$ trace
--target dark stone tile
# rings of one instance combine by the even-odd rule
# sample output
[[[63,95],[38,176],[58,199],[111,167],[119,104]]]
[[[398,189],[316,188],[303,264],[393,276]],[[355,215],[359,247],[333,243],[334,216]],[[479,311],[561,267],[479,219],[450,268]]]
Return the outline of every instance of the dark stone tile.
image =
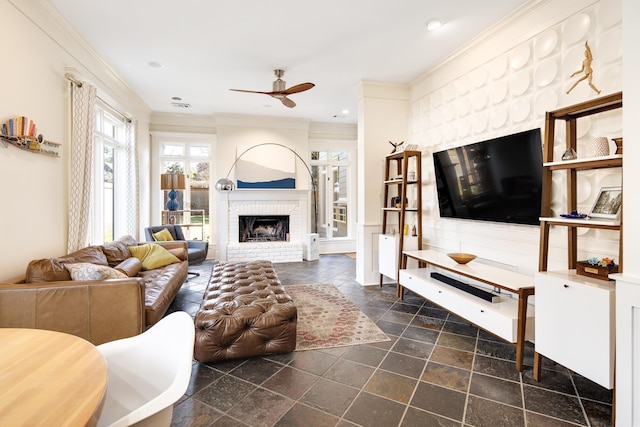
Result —
[[[543,370],[539,381],[537,381],[531,376],[533,371],[527,371],[525,375],[523,375],[523,383],[571,395],[575,395],[575,389],[573,383],[569,374],[560,372]]]
[[[412,406],[455,420],[462,421],[465,407],[466,394],[453,390],[424,382],[421,381],[418,385],[411,401]]]
[[[481,340],[478,340],[476,348],[476,352],[479,354],[498,358],[508,360],[515,361],[516,350],[514,346],[510,344],[505,343]]]
[[[583,425],[586,423],[579,400],[575,397],[524,384],[523,388],[524,394],[525,409],[529,411],[534,411],[552,417]]]
[[[366,385],[364,390],[377,395],[403,403],[408,403],[412,395],[418,380],[413,379],[390,372],[382,370],[377,370],[372,376]]]
[[[416,427],[420,426],[431,427],[460,427],[460,423],[434,414],[429,413],[413,407],[408,407],[404,416],[402,423],[399,427]]]
[[[477,427],[484,427],[507,426],[513,427],[518,426],[525,426],[525,418],[523,409],[519,408],[513,407],[474,396],[469,396],[467,406],[465,417],[465,424]]]
[[[252,426],[272,426],[285,413],[292,407],[295,402],[288,398],[261,388],[256,389],[230,409],[227,414]]]
[[[265,382],[262,386],[268,389],[279,393],[292,399],[297,400],[320,378],[316,375],[289,367],[285,367]]]
[[[404,313],[411,314],[411,315],[415,314],[419,311],[420,307],[415,305],[407,304],[405,299],[405,302],[398,302],[394,303],[390,309],[391,311]]]
[[[472,353],[460,350],[444,347],[437,345],[434,349],[429,360],[452,366],[468,370],[471,370],[473,361],[474,354]]]
[[[384,333],[389,335],[400,336],[405,331],[406,325],[388,321],[384,320],[377,320],[376,324]]]
[[[577,424],[572,423],[533,412],[525,411],[527,422],[527,427],[575,427]]]
[[[439,332],[440,331],[423,328],[422,327],[408,326],[401,336],[404,338],[412,339],[432,344],[435,344],[438,338]]]
[[[338,360],[335,364],[324,373],[323,377],[354,387],[360,388],[364,385],[373,373],[375,369],[374,368],[346,360]]]
[[[337,416],[341,417],[359,392],[359,390],[339,383],[321,378],[311,388],[299,401]]]
[[[226,415],[224,415],[211,425],[211,427],[247,427],[247,425],[241,422]]]
[[[247,361],[248,359],[243,358],[241,359],[234,359],[226,360],[212,363],[208,363],[205,365],[225,373],[229,372],[238,367]]]
[[[522,402],[521,387],[519,382],[514,382],[480,374],[474,374],[471,379],[469,393],[475,395],[517,407],[522,407]]]
[[[240,379],[229,375],[225,375],[212,383],[212,384],[193,395],[193,398],[198,400],[223,412],[225,412],[233,406],[257,387]]]
[[[283,365],[261,358],[254,358],[249,360],[229,373],[232,375],[244,379],[258,385],[261,384],[278,371],[283,368]]]
[[[388,310],[389,309],[393,306],[394,302],[393,301],[378,299],[379,298],[375,298],[370,300],[367,304],[367,306],[375,308]]]
[[[398,425],[404,413],[405,405],[368,393],[363,392],[357,398],[344,416],[344,418],[357,424],[369,427],[386,427]]]
[[[609,390],[590,380],[580,375],[574,374],[572,377],[578,393],[580,397],[605,403],[612,404],[613,398],[613,390]]]
[[[462,321],[465,323],[461,323],[454,321],[448,319],[442,327],[442,331],[450,333],[472,337],[477,337],[478,332],[478,328],[466,321]]]
[[[297,427],[301,426],[310,427],[325,427],[334,426],[339,422],[339,418],[303,404],[296,403],[281,419],[277,421],[274,427]]]
[[[476,354],[474,362],[473,371],[480,373],[513,381],[520,381],[520,375],[516,369],[514,362],[484,356]]]
[[[195,362],[192,368],[191,379],[187,389],[186,394],[190,396],[203,388],[209,385],[210,383],[224,375],[223,373],[208,366]]]
[[[386,321],[397,323],[404,325],[410,324],[414,316],[413,314],[410,314],[399,312],[389,310],[379,319]]]
[[[361,346],[352,346],[346,351],[342,357],[342,359],[356,362],[370,366],[377,367],[387,354],[387,351],[367,345],[363,345]]]
[[[421,375],[426,362],[424,359],[417,358],[402,354],[393,352],[389,352],[379,368],[386,370],[413,378],[419,378]]]
[[[385,350],[389,350],[394,346],[398,339],[398,337],[391,335],[387,334],[389,341],[380,342],[367,344],[368,346],[372,346],[381,349]]]
[[[222,416],[222,413],[203,403],[195,399],[187,399],[174,406],[171,425],[173,427],[208,427],[215,421]]]
[[[441,332],[438,338],[437,345],[442,346],[453,348],[460,350],[471,352],[475,352],[476,343],[477,339],[475,337],[471,337],[454,334],[443,332]]]
[[[364,306],[359,306],[360,310],[369,317],[372,321],[377,322],[387,311],[387,309],[383,309],[374,307],[371,307],[366,305]]]
[[[435,318],[418,315],[414,317],[414,318],[411,322],[411,326],[413,326],[440,331],[442,328],[445,322],[443,319],[439,319]]]
[[[449,312],[445,310],[439,308],[428,302],[418,311],[418,315],[423,316],[444,320],[448,319]]]
[[[421,378],[423,381],[449,388],[462,392],[467,392],[471,375],[470,371],[449,366],[433,362],[429,362],[427,365]]]
[[[428,343],[422,342],[409,339],[399,338],[395,344],[392,348],[394,352],[396,352],[416,357],[427,359],[430,355],[435,345]]]
[[[314,374],[321,375],[338,360],[338,357],[321,352],[312,350],[307,351],[295,352],[294,358],[289,365],[296,368],[301,369]]]
[[[591,427],[610,427],[612,424],[612,407],[610,404],[606,404],[599,402],[583,399],[582,402],[584,408]]]

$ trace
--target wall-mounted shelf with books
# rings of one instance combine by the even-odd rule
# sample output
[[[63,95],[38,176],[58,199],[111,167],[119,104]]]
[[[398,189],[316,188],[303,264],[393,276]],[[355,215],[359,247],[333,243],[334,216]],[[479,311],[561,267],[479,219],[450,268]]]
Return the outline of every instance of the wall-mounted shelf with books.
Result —
[[[16,136],[0,135],[0,139],[5,147],[11,145],[24,150],[53,157],[60,157],[59,151],[61,144],[54,142],[44,140],[41,135],[37,137],[27,136]]]

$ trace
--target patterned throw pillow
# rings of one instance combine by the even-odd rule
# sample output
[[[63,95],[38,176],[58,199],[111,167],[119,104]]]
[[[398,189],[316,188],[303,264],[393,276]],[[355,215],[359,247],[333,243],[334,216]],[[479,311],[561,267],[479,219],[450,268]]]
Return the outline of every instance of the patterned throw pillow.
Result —
[[[170,264],[180,262],[180,259],[161,246],[156,244],[149,243],[137,246],[130,246],[129,249],[132,255],[141,261],[143,270],[151,270],[157,268],[163,267]]]
[[[167,228],[163,228],[162,230],[156,233],[153,233],[152,236],[155,241],[174,241],[173,237],[170,232]]]
[[[118,278],[126,278],[127,275],[119,271],[107,266],[88,263],[70,263],[65,265],[65,267],[71,276],[72,280],[100,280]]]

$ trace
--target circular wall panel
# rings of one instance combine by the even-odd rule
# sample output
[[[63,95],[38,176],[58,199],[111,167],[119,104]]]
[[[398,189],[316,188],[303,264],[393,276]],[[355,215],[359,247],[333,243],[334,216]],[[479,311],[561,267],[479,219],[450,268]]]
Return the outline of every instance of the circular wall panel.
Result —
[[[531,106],[528,98],[519,98],[512,102],[509,110],[509,114],[512,121],[516,123],[520,123],[528,117],[531,110]]]
[[[506,98],[508,91],[508,86],[505,80],[502,80],[495,83],[492,87],[490,92],[490,96],[492,103],[496,104],[502,102]]]
[[[553,82],[556,78],[558,74],[558,67],[557,63],[555,59],[549,59],[540,63],[536,68],[534,74],[534,79],[537,86],[542,87],[546,86]]]
[[[558,104],[558,96],[555,90],[549,88],[539,92],[535,99],[534,108],[535,114],[540,115],[545,115],[547,111],[555,110]]]
[[[598,62],[605,63],[613,62],[622,58],[622,30],[615,29],[602,36],[598,45],[597,52],[594,52],[594,58],[597,58]]]
[[[531,81],[529,72],[528,68],[520,71],[513,76],[510,85],[510,91],[512,95],[516,96],[521,95],[529,89]]]
[[[526,44],[522,44],[516,48],[511,52],[510,63],[511,68],[515,70],[519,69],[526,65],[529,60],[531,53],[530,47]]]
[[[573,16],[566,21],[563,32],[563,40],[567,45],[571,45],[577,42],[582,40],[589,30],[591,22],[589,15],[582,13]]]
[[[555,29],[550,29],[540,34],[535,40],[535,57],[539,59],[546,57],[554,51],[557,45],[558,39],[558,34]]]
[[[505,55],[498,57],[492,61],[489,66],[489,72],[491,77],[495,80],[501,78],[505,74],[507,67],[507,59]]]

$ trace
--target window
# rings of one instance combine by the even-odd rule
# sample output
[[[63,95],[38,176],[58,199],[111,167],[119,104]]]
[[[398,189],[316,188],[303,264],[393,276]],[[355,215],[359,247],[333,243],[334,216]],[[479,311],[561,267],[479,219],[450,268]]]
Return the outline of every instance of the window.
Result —
[[[319,149],[312,151],[311,159],[312,171],[314,178],[318,184],[316,228],[320,238],[326,239],[343,238],[350,237],[350,218],[351,214],[350,191],[351,172],[350,151],[335,149]]]
[[[176,213],[175,223],[182,225],[183,230],[187,239],[210,240],[210,231],[209,222],[210,218],[209,193],[211,157],[211,144],[202,142],[188,141],[177,141],[175,139],[163,141],[160,145],[160,174],[171,173],[186,174],[186,189],[178,192],[177,200],[179,204],[179,210],[186,211]],[[163,196],[164,210],[168,199],[169,190],[165,190]],[[204,210],[204,216],[199,212],[188,212]]]
[[[126,127],[125,118],[115,113],[99,100],[96,105],[96,111],[94,131],[95,150],[94,155],[95,164],[101,166],[95,168],[93,183],[93,191],[91,227],[92,242],[103,243],[113,241],[115,236],[125,235],[123,215],[117,212],[123,212],[126,198],[125,177],[125,166]]]

